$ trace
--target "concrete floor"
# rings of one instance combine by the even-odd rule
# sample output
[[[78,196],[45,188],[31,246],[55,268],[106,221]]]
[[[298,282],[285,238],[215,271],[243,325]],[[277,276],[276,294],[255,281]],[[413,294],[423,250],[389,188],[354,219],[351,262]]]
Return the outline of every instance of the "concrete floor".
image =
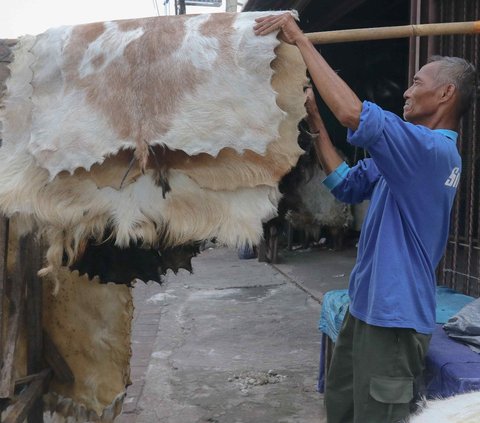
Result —
[[[324,421],[323,396],[316,391],[320,346],[320,337],[317,327],[323,293],[331,289],[346,288],[355,255],[355,250],[336,252],[324,250],[309,250],[281,253],[281,263],[277,265],[261,263],[254,259],[239,260],[235,251],[222,248],[213,248],[205,251],[193,261],[194,275],[184,272],[168,276],[163,286],[139,283],[134,290],[136,309],[132,339],[132,384],[129,388],[123,413],[116,421],[122,423],[316,423]]]

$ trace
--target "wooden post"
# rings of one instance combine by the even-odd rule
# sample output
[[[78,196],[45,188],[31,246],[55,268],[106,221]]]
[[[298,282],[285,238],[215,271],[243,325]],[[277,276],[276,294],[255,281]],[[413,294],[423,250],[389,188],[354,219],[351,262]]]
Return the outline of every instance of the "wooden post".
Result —
[[[43,354],[42,301],[43,294],[42,289],[42,280],[38,277],[37,273],[41,266],[41,257],[42,251],[38,242],[36,242],[34,235],[29,235],[26,241],[26,246],[21,258],[21,266],[25,269],[26,287],[26,312],[27,334],[27,374],[34,374],[38,373],[42,370],[43,366],[42,358]],[[41,395],[33,402],[28,418],[28,423],[43,423],[43,403]]]
[[[22,423],[27,419],[28,423],[43,423],[43,402],[42,397],[47,381],[52,373],[52,369],[44,369],[43,356],[45,347],[49,353],[50,360],[63,382],[69,383],[73,382],[73,374],[58,352],[49,342],[44,348],[44,343],[42,327],[42,300],[43,294],[41,280],[36,274],[41,265],[42,249],[33,235],[23,236],[18,241],[15,260],[15,268],[11,275],[6,275],[5,265],[7,256],[8,236],[8,220],[0,218],[0,255],[0,279],[2,291],[2,298],[8,296],[8,301],[9,308],[3,307],[2,320],[2,325],[7,327],[3,345],[2,367],[0,371],[0,398],[9,400],[12,406],[2,422],[7,423]],[[14,361],[18,334],[26,323],[27,357],[27,376],[21,379],[13,380]],[[28,384],[17,397],[19,388]]]
[[[6,289],[5,291],[6,283],[6,267],[7,261],[8,239],[8,219],[3,216],[0,216],[0,364],[3,360],[3,354],[5,342],[4,342],[6,334],[4,332],[4,327],[3,323],[6,316],[5,308],[6,304]]]
[[[30,235],[26,241],[26,248],[23,254],[21,266],[26,268],[26,293],[27,335],[28,344],[27,359],[27,373],[31,374],[39,372],[42,366],[42,350],[43,346],[42,333],[42,280],[36,275],[41,266],[41,250],[33,235]]]
[[[23,236],[19,241],[16,257],[15,269],[14,273],[11,277],[6,279],[11,286],[10,307],[11,312],[9,315],[7,331],[4,348],[3,361],[0,373],[0,398],[12,398],[14,394],[14,382],[12,379],[12,373],[17,339],[24,310],[25,280],[25,270],[21,265],[22,250],[26,249],[27,239]]]
[[[47,381],[51,372],[48,368],[34,377],[27,388],[21,393],[3,421],[3,423],[23,423],[31,411],[37,401],[42,395]]]

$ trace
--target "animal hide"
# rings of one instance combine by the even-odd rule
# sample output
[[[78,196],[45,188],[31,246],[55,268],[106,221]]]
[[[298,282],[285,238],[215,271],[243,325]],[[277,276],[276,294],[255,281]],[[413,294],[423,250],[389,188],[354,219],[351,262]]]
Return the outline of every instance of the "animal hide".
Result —
[[[257,243],[262,235],[262,222],[274,216],[280,196],[277,183],[295,164],[301,152],[297,144],[297,124],[305,114],[304,101],[305,66],[296,48],[280,42],[274,34],[258,38],[253,32],[254,19],[266,13],[245,13],[151,18],[90,24],[52,29],[38,36],[25,36],[16,41],[0,43],[0,212],[29,222],[47,242],[47,267],[40,273],[47,277],[44,326],[75,373],[75,384],[69,387],[53,381],[48,398],[49,408],[70,421],[111,421],[118,413],[128,380],[129,336],[131,316],[131,298],[128,286],[114,286],[110,281],[128,284],[135,278],[156,279],[168,269],[189,268],[189,258],[196,253],[199,241],[213,238],[232,247]]]
[[[124,285],[108,284],[100,284],[98,278],[91,281],[62,267],[55,275],[59,281],[58,292],[54,294],[56,283],[52,275],[43,279],[42,314],[43,329],[69,367],[74,377],[74,383],[66,382],[63,374],[57,374],[57,367],[53,373],[53,378],[44,399],[47,412],[44,419],[46,423],[102,422],[109,423],[120,413],[129,379],[129,362],[131,354],[130,339],[133,305],[131,288]],[[19,240],[31,231],[28,221],[15,217],[10,219],[9,226],[7,264],[7,278],[12,279],[15,272],[26,278],[32,277],[20,270],[23,262],[35,260],[31,255],[19,254],[19,249],[26,246]],[[28,331],[26,319],[22,319],[16,344],[12,369],[13,381],[27,376],[27,355]],[[13,310],[22,306],[13,300],[11,293],[6,296],[6,310]],[[54,358],[50,348],[45,348],[44,357],[46,363],[51,363]],[[2,319],[3,331],[7,333],[5,325],[11,323],[11,319]],[[42,247],[37,243],[32,241],[27,250]]]
[[[72,371],[75,380],[72,384],[60,382],[55,376],[45,399],[46,407],[50,412],[58,414],[57,421],[61,420],[60,416],[71,416],[78,422],[93,421],[111,422],[120,413],[129,380],[130,340],[133,305],[131,289],[124,285],[100,284],[98,280],[90,280],[62,267],[57,275],[60,281],[58,294],[52,294],[55,282],[51,277],[44,278],[44,328]]]
[[[302,229],[307,236],[311,236],[314,240],[318,241],[322,229],[327,229],[332,239],[332,246],[337,249],[341,249],[344,232],[353,225],[353,214],[350,206],[337,200],[323,184],[326,174],[318,164],[316,157],[310,161],[307,154],[306,160],[299,160],[297,166],[293,172],[296,176],[289,182],[289,186],[284,198],[286,200],[285,205],[288,209],[285,218],[295,228]]]
[[[421,407],[421,411],[410,418],[409,423],[476,423],[480,421],[480,392],[476,391],[443,399],[431,400],[426,401]]]
[[[160,249],[192,243],[212,238],[233,247],[258,243],[262,233],[262,222],[274,216],[279,198],[278,181],[296,162],[301,152],[297,144],[297,124],[305,114],[304,99],[305,67],[296,48],[279,42],[275,36],[257,37],[253,32],[254,19],[263,13],[245,13],[151,18],[90,24],[53,29],[35,37],[27,36],[20,39],[13,49],[13,59],[1,104],[2,144],[0,151],[0,210],[8,215],[19,213],[31,216],[48,240],[48,271],[59,269],[63,264],[72,265],[81,258],[87,245],[104,242],[109,236],[119,248],[135,246]]]
[[[315,223],[320,226],[346,228],[351,226],[353,219],[351,211],[348,205],[337,200],[323,184],[322,182],[326,177],[325,172],[318,166],[314,166],[311,170],[312,174],[308,176],[298,188],[298,191],[301,198],[305,212],[311,214]]]

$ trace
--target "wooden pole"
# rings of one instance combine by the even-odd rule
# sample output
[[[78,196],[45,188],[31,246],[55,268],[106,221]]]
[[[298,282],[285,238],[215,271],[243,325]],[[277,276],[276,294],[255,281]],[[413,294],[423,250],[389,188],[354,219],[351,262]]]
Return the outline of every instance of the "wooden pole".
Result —
[[[0,215],[0,359],[2,363],[3,361],[4,344],[6,335],[3,330],[8,326],[3,323],[8,318],[6,309],[7,301],[7,263],[8,241],[8,226],[9,222],[7,218]]]
[[[37,400],[42,396],[45,390],[45,386],[50,376],[51,371],[48,368],[34,377],[28,387],[22,391],[4,417],[3,423],[23,423]]]
[[[17,340],[23,318],[25,290],[26,280],[25,276],[26,274],[25,270],[22,266],[22,253],[26,249],[27,239],[25,236],[20,238],[16,255],[15,270],[11,278],[7,278],[8,283],[11,284],[11,307],[12,311],[9,317],[6,337],[4,342],[3,361],[0,373],[0,398],[12,398],[14,395],[14,383],[13,379],[14,367],[14,362]]]
[[[476,34],[480,33],[480,21],[473,21],[469,22],[439,23],[387,27],[367,28],[309,33],[305,34],[310,41],[314,44],[324,44],[346,42],[386,39],[401,38],[417,36],[447,35],[460,34]]]
[[[27,374],[34,374],[39,372],[43,369],[43,365],[42,302],[43,291],[42,290],[42,280],[38,277],[37,273],[42,264],[42,250],[39,242],[35,238],[33,234],[29,234],[27,240],[26,248],[23,253],[22,267],[26,269],[26,306],[25,310],[26,314],[27,352]],[[27,423],[43,423],[43,403],[42,396],[40,395],[34,401],[27,418]]]

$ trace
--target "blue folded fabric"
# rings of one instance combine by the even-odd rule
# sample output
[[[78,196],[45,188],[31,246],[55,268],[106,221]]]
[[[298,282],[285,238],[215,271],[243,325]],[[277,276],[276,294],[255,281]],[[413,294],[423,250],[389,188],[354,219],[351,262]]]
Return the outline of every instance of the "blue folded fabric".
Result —
[[[345,315],[349,305],[349,298],[347,288],[342,290],[334,290],[326,292],[323,298],[322,306],[318,328],[324,333],[334,342],[335,342]],[[454,315],[460,311],[465,306],[475,300],[475,298],[459,293],[452,289],[444,286],[438,286],[436,290],[436,324],[444,324]]]
[[[339,331],[349,304],[348,290],[344,289],[345,290],[338,290],[328,291],[323,297],[321,313],[319,323],[319,329],[328,336],[334,342],[336,341]]]

